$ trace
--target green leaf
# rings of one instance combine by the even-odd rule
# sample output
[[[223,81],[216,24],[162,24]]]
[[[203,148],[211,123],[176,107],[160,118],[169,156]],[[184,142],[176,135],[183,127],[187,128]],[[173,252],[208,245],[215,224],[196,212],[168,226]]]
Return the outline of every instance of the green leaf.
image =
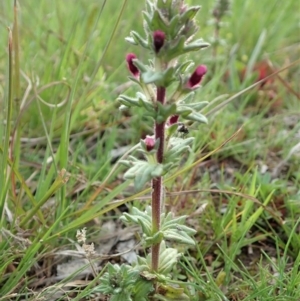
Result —
[[[200,111],[202,109],[209,104],[208,103],[207,101],[201,101],[203,102],[198,102],[185,104],[185,106],[186,106],[196,111]]]
[[[188,105],[178,105],[176,110],[176,114],[181,115],[179,116],[185,117],[189,115],[189,114],[193,112],[193,108],[192,110]]]
[[[149,29],[151,29],[151,16],[148,12],[144,11],[143,10],[144,19]]]
[[[174,39],[178,33],[178,26],[180,18],[179,15],[176,15],[171,19],[169,27],[169,31],[168,32],[172,40],[173,39]]]
[[[183,93],[187,93],[181,100],[180,103],[188,104],[189,103],[193,100],[195,95],[195,91],[188,92],[183,89],[182,91]]]
[[[131,37],[126,37],[125,40],[126,41],[131,44],[136,46],[137,45],[139,44],[133,39],[135,38]]]
[[[173,135],[174,135],[178,128],[178,125],[176,124],[174,124],[170,126],[166,129],[167,133],[167,136],[170,137]]]
[[[133,63],[140,71],[141,72],[147,72],[148,68],[148,66],[144,64],[139,60],[135,58],[134,60],[133,58]]]
[[[195,245],[195,240],[190,237],[189,236],[186,232],[178,230],[167,230],[163,232],[164,234],[164,238],[167,240],[171,241],[175,241],[182,244],[193,245]]]
[[[134,223],[141,226],[143,231],[143,234],[150,237],[152,234],[152,224],[151,211],[141,211],[138,209],[134,207],[132,209],[132,214],[124,213],[122,217],[120,219],[127,222],[128,223]]]
[[[194,141],[194,137],[185,138],[185,139],[177,137],[172,137],[169,142],[168,148],[165,155],[164,164],[165,165],[168,163],[176,163],[180,161],[182,157],[182,155],[185,151],[189,150],[189,145]]]
[[[206,48],[211,45],[210,44],[206,42],[203,41],[203,39],[199,39],[195,41],[188,44],[184,46],[184,53],[190,52],[193,51],[198,51],[202,49]]]
[[[164,82],[163,81],[164,76],[162,72],[157,72],[152,70],[148,70],[147,72],[142,73],[142,79],[145,84],[158,83]]]
[[[191,299],[184,293],[184,289],[179,287],[175,287],[170,285],[165,285],[161,284],[161,290],[164,292],[163,295],[159,294],[160,295],[155,295],[155,298],[157,298],[157,300],[166,301],[190,301]]]
[[[175,79],[175,71],[174,67],[169,67],[168,69],[162,72],[161,71],[147,70],[148,71],[142,73],[142,79],[145,84],[150,84],[152,83],[160,87],[168,87]]]
[[[201,6],[192,6],[188,8],[184,13],[180,15],[180,22],[183,24],[190,20],[192,20],[196,15],[201,8]]]
[[[142,278],[143,277],[139,277],[137,281],[135,282],[134,289],[133,300],[136,301],[147,301],[149,300],[148,297],[150,293],[155,289],[151,280],[150,281]]]
[[[130,32],[132,38],[136,44],[138,44],[147,49],[149,49],[150,48],[147,40],[143,39],[137,32],[133,31]]]
[[[196,121],[196,122],[205,123],[207,124],[208,122],[207,118],[203,115],[199,113],[195,112],[192,113],[187,116],[182,117],[187,120]]]
[[[141,106],[140,103],[137,98],[127,97],[129,96],[124,95],[120,95],[117,100],[122,104],[127,107],[131,107],[135,106],[139,107]]]
[[[176,241],[180,243],[191,245],[195,245],[194,241],[190,236],[195,234],[196,232],[195,230],[185,225],[184,225],[186,218],[186,216],[182,216],[174,218],[173,214],[172,213],[168,213],[161,221],[161,230],[164,234],[165,239],[167,240]]]
[[[149,237],[148,236],[145,240],[146,242],[146,246],[156,245],[157,244],[161,243],[164,238],[164,232],[163,234],[160,230],[159,232],[157,232],[153,235]]]
[[[150,22],[149,29],[150,27],[151,31],[160,30],[166,33],[170,32],[169,31],[169,26],[168,22],[161,14],[158,10],[155,10],[152,17],[151,24]]]
[[[167,54],[168,61],[169,60],[173,59],[184,53],[184,51],[183,51],[186,39],[185,36],[180,36],[177,41],[174,45],[170,45],[170,48]]]
[[[137,163],[132,163],[134,164],[130,169],[125,172],[124,177],[126,179],[134,179],[136,177],[139,170],[139,169],[143,168],[143,165],[139,162]]]
[[[171,104],[162,104],[159,102],[157,102],[157,114],[156,112],[155,120],[159,123],[161,123],[167,120],[170,116],[175,114],[176,112],[177,107],[175,103]]]
[[[179,75],[187,71],[193,66],[196,64],[191,60],[187,60],[182,63],[177,65],[176,70],[176,74]]]
[[[163,167],[160,163],[159,165],[157,165],[151,173],[151,175],[153,178],[162,176],[162,175],[164,171]]]
[[[126,294],[127,295],[121,294],[116,294],[118,295],[113,295],[110,297],[110,301],[133,301],[133,299],[129,296]]]
[[[153,175],[152,177],[152,172],[156,169],[157,165],[155,164],[150,164],[147,162],[144,163],[146,164],[140,164],[138,169],[136,170],[135,174],[134,183],[135,189],[136,191],[140,191],[145,185],[148,181],[149,183],[151,179],[155,177]]]
[[[107,271],[101,278],[100,284],[92,291],[96,292],[100,292],[107,295],[111,295],[110,300],[119,300],[117,301],[126,300],[130,301],[134,300],[131,298],[136,282],[140,278],[139,271],[130,266],[125,264],[121,265],[108,263],[107,267]]]
[[[180,255],[178,252],[178,250],[173,248],[167,248],[164,241],[162,241],[160,247],[159,267],[158,269],[160,273],[165,275],[169,273],[173,270],[174,266],[177,262]]]
[[[173,0],[157,0],[156,7],[161,10],[161,9],[165,9],[170,7],[170,2]]]

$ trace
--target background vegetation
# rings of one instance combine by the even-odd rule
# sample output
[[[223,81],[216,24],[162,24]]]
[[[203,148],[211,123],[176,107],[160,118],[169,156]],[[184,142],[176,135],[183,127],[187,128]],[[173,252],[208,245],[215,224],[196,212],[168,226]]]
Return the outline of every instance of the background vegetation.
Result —
[[[140,111],[120,112],[116,98],[122,92],[134,93],[135,88],[126,81],[127,72],[124,59],[127,52],[134,52],[143,60],[148,59],[124,41],[131,29],[142,32],[141,15],[144,1],[99,1],[94,0],[38,1],[22,0],[18,5],[19,54],[14,50],[13,55],[20,58],[20,70],[9,68],[8,34],[7,27],[13,28],[14,18],[13,1],[0,1],[0,158],[1,163],[0,192],[1,225],[0,240],[0,300],[53,300],[84,300],[95,300],[94,289],[97,281],[87,273],[79,281],[75,271],[64,277],[58,277],[58,266],[81,252],[76,242],[76,230],[87,227],[88,239],[96,245],[104,244],[107,234],[100,231],[107,220],[114,220],[118,230],[108,235],[117,240],[123,232],[118,220],[121,211],[129,210],[132,205],[142,208],[147,201],[148,189],[135,195],[130,182],[121,180],[124,168],[116,163],[121,156],[153,130]],[[300,22],[296,12],[300,10],[298,1],[254,1],[232,1],[230,13],[222,20],[225,24],[220,31],[221,44],[193,56],[197,62],[208,66],[209,73],[197,98],[211,102],[207,110],[209,125],[198,128],[190,126],[188,135],[196,136],[196,142],[192,151],[174,176],[167,178],[167,207],[177,214],[190,215],[189,223],[197,229],[197,248],[188,250],[178,266],[178,277],[194,281],[199,300],[300,300],[300,205],[300,165],[299,140],[300,136],[299,43]],[[211,11],[216,1],[194,1],[186,1],[203,5],[198,17],[203,39],[212,43],[215,32]],[[250,89],[245,89],[278,70],[282,71]],[[94,263],[98,270],[106,265],[102,258]],[[119,256],[109,260],[123,260]],[[118,253],[111,247],[110,254]]]

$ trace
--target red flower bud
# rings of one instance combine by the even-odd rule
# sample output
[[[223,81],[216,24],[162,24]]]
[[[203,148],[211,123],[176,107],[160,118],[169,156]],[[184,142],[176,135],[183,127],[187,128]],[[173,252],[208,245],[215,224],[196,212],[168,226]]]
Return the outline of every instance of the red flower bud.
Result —
[[[155,52],[158,53],[163,46],[164,45],[165,37],[165,33],[163,31],[157,30],[153,33],[153,41]]]
[[[173,115],[171,116],[170,117],[168,122],[168,126],[169,124],[170,126],[177,123],[179,118],[179,115]]]
[[[190,88],[197,88],[200,84],[204,75],[205,75],[207,71],[207,67],[205,65],[201,65],[199,66],[198,66],[189,79],[187,83],[187,87]]]
[[[154,149],[155,144],[155,140],[154,137],[149,136],[145,136],[147,137],[144,140],[144,142],[146,146],[146,150],[149,152]]]
[[[126,57],[127,65],[129,70],[132,74],[133,76],[137,77],[139,76],[139,72],[138,68],[134,65],[133,60],[137,58],[135,54],[131,53],[129,53],[129,55],[128,53]]]

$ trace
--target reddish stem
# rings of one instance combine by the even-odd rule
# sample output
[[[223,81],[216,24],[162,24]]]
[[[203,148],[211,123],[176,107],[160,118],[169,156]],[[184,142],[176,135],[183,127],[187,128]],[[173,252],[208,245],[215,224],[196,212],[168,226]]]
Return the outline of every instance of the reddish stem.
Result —
[[[159,177],[152,180],[152,228],[153,234],[157,233],[160,229],[160,221],[162,202],[163,193],[162,192],[162,177]],[[155,126],[155,140],[159,139],[160,143],[156,154],[158,163],[162,163],[164,155],[165,131],[165,122],[158,124],[156,121]],[[159,243],[152,246],[152,271],[158,271],[159,263],[159,255],[160,243]],[[157,102],[164,104],[165,100],[165,96],[166,90],[164,87],[157,87]]]

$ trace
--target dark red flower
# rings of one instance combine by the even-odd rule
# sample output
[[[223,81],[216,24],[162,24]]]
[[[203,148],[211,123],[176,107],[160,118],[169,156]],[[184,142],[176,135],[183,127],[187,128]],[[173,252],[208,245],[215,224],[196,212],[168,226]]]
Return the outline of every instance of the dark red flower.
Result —
[[[170,116],[168,123],[168,125],[172,125],[177,123],[179,118],[179,115],[174,115]]]
[[[149,152],[154,149],[155,144],[155,140],[154,137],[149,136],[145,136],[147,137],[144,140],[144,142],[146,146],[146,150]]]
[[[129,53],[129,55],[128,53],[126,57],[127,65],[129,70],[132,74],[133,76],[137,77],[139,76],[139,72],[138,68],[134,65],[133,60],[137,58],[135,54],[133,53]]]
[[[198,66],[189,79],[187,83],[187,87],[190,88],[197,88],[200,84],[204,75],[205,75],[207,71],[207,67],[205,65],[201,65],[199,66]]]
[[[163,46],[164,45],[165,37],[165,33],[163,31],[157,30],[153,33],[153,41],[155,52],[158,53]]]

